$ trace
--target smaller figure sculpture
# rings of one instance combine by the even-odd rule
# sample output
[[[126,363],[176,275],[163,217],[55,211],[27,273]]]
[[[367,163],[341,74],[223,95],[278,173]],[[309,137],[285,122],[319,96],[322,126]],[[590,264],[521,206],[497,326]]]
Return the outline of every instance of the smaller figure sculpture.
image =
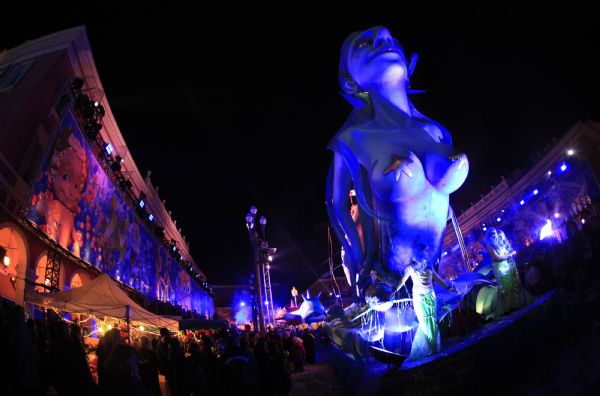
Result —
[[[520,305],[520,295],[519,278],[513,257],[516,253],[513,249],[502,231],[498,230],[493,227],[489,227],[486,231],[486,235],[487,249],[491,257],[494,276],[498,284],[500,295],[500,304],[499,308],[501,311],[508,312],[518,308]]]
[[[398,291],[410,277],[413,283],[412,291],[412,295],[414,310],[418,320],[418,326],[416,334],[412,344],[410,355],[410,360],[417,360],[423,357],[437,353],[441,347],[440,336],[437,321],[436,296],[433,287],[433,279],[449,291],[456,292],[454,285],[448,285],[436,272],[430,262],[430,250],[425,244],[419,244],[414,250],[415,254],[406,268],[404,274],[395,287],[394,292]]]
[[[321,293],[312,298],[308,289],[304,297],[303,295],[304,300],[298,309],[294,311],[290,312],[285,315],[285,318],[289,320],[296,320],[299,318],[301,318],[303,322],[310,324],[316,322],[324,321],[326,318],[325,308],[319,300]]]

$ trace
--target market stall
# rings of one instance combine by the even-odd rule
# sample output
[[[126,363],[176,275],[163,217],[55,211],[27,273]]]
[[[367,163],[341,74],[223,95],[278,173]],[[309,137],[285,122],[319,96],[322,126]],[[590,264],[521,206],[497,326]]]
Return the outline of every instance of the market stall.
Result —
[[[84,314],[99,317],[110,317],[141,325],[152,326],[157,328],[164,327],[174,331],[178,331],[179,323],[173,319],[154,314],[140,306],[128,296],[108,274],[101,274],[84,286],[66,291],[54,293],[40,293],[30,290],[26,291],[26,301],[47,308],[51,308],[73,314]]]

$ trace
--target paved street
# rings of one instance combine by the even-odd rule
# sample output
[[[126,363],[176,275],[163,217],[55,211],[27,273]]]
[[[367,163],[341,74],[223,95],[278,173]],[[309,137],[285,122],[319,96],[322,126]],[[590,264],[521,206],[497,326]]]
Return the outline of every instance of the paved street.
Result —
[[[317,357],[317,363],[313,364],[305,364],[305,372],[292,374],[293,385],[290,394],[294,396],[303,395],[332,396],[343,395],[343,388],[341,383],[335,375],[327,362],[318,354]]]

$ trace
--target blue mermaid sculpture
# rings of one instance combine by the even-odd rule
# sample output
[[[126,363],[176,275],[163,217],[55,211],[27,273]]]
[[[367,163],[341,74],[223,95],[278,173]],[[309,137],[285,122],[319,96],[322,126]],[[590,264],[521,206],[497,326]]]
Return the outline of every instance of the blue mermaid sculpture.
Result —
[[[450,133],[441,125],[417,111],[407,95],[412,93],[409,80],[417,59],[414,55],[409,65],[402,48],[385,27],[378,26],[359,32],[352,33],[344,42],[340,57],[339,80],[343,96],[355,107],[348,119],[327,146],[335,153],[327,182],[327,208],[332,226],[345,252],[345,264],[350,273],[352,291],[358,285],[362,295],[357,298],[374,301],[364,294],[376,284],[383,284],[394,290],[400,287],[410,273],[416,285],[415,277],[429,275],[427,298],[412,301],[419,323],[425,323],[430,311],[424,304],[436,304],[431,281],[431,274],[440,257],[445,229],[450,211],[448,196],[463,184],[468,174],[469,164],[466,155],[453,147]],[[358,233],[356,225],[349,212],[351,188],[355,190],[362,236]],[[430,350],[419,355],[435,353],[437,340],[430,340]],[[434,337],[437,330],[432,328],[426,332]],[[436,277],[444,287],[451,289],[441,278]]]

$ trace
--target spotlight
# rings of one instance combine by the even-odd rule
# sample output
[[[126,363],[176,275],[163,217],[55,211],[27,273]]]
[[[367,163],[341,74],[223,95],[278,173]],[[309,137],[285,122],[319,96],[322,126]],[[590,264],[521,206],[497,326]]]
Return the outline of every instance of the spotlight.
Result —
[[[561,217],[560,216],[560,215],[557,211],[555,214],[554,212],[554,217],[557,218]]]
[[[567,151],[567,155],[570,156],[574,155],[575,153],[576,152],[572,149],[568,149]]]
[[[483,227],[482,230],[485,232],[487,229],[487,227]]]
[[[495,220],[498,222],[502,221],[501,220],[501,218],[499,217]]]
[[[152,222],[154,218],[153,214],[149,214],[148,219],[148,220]]]
[[[103,147],[107,155],[110,156],[113,154],[113,148],[111,143],[105,143]]]
[[[245,306],[245,302],[242,301],[240,304],[240,306]]]
[[[567,170],[567,165],[564,163],[563,163],[560,168],[560,170],[564,172],[565,171]]]
[[[552,174],[553,173],[549,170],[547,173],[547,176],[551,176]]]
[[[146,194],[142,191],[141,193],[140,191],[139,199],[138,203],[139,207],[143,209],[145,206]]]
[[[539,190],[538,189],[534,189],[533,191],[533,195],[537,195],[539,192]]]
[[[524,205],[525,201],[524,203],[524,200],[521,200],[520,203],[521,206]]]
[[[105,110],[103,106],[98,102],[94,102],[93,107],[93,116],[96,120],[100,122],[103,117],[105,116]]]

